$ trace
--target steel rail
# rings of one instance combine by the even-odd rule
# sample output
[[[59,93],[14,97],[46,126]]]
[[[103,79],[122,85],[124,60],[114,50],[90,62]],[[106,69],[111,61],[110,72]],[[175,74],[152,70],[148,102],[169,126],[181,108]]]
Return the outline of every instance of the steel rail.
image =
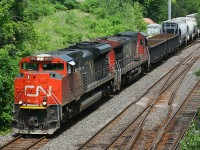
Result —
[[[32,148],[37,144],[47,138],[45,137],[47,136],[44,136],[42,137],[35,142],[31,145],[25,148],[25,150],[28,150]]]

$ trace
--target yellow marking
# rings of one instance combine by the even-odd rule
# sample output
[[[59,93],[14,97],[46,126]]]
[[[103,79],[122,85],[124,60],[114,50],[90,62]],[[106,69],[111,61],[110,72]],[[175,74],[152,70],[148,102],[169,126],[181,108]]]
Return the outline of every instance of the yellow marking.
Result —
[[[20,106],[21,109],[46,109],[46,107],[40,106]]]

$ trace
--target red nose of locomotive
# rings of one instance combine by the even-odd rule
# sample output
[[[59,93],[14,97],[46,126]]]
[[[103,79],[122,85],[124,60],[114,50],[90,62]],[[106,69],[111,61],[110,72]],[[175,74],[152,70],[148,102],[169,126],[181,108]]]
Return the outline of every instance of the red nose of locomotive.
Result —
[[[22,108],[29,108],[31,107],[34,106],[39,108],[40,107],[42,108],[48,106],[46,105],[51,105],[56,103],[60,104],[60,96],[58,93],[58,91],[62,90],[59,87],[60,84],[59,81],[52,81],[54,80],[50,77],[56,75],[52,73],[35,73],[25,72],[27,73],[23,73],[19,79],[18,77],[15,81],[15,103],[22,105],[19,107]],[[31,106],[29,107],[26,106]]]
[[[15,82],[14,116],[13,127],[15,133],[30,134],[51,134],[55,131],[57,126],[59,126],[59,121],[61,116],[62,90],[62,81],[66,71],[64,68],[65,64],[64,61],[58,58],[53,58],[49,55],[45,55],[34,56],[28,57],[21,60],[20,65],[20,75],[16,77]]]

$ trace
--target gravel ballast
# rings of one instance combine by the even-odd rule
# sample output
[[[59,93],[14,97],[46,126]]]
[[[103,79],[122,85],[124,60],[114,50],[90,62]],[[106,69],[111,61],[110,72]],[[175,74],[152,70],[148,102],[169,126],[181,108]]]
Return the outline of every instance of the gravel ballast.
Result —
[[[4,136],[0,136],[0,147],[13,139],[13,138],[12,134],[8,134]]]

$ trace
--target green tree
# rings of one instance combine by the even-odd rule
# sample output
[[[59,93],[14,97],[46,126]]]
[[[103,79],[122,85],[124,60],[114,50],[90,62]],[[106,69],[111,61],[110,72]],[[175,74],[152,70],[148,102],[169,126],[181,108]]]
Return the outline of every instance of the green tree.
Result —
[[[150,18],[151,19],[158,23],[163,21],[166,20],[167,20],[167,12],[168,0],[132,0],[135,2],[139,2],[140,6],[141,5],[143,9],[144,17]]]
[[[177,0],[173,2],[172,5],[172,16],[174,17],[178,17],[185,16],[189,14],[197,13],[199,9],[200,5],[200,1],[198,0],[192,0],[188,1],[182,0]]]

